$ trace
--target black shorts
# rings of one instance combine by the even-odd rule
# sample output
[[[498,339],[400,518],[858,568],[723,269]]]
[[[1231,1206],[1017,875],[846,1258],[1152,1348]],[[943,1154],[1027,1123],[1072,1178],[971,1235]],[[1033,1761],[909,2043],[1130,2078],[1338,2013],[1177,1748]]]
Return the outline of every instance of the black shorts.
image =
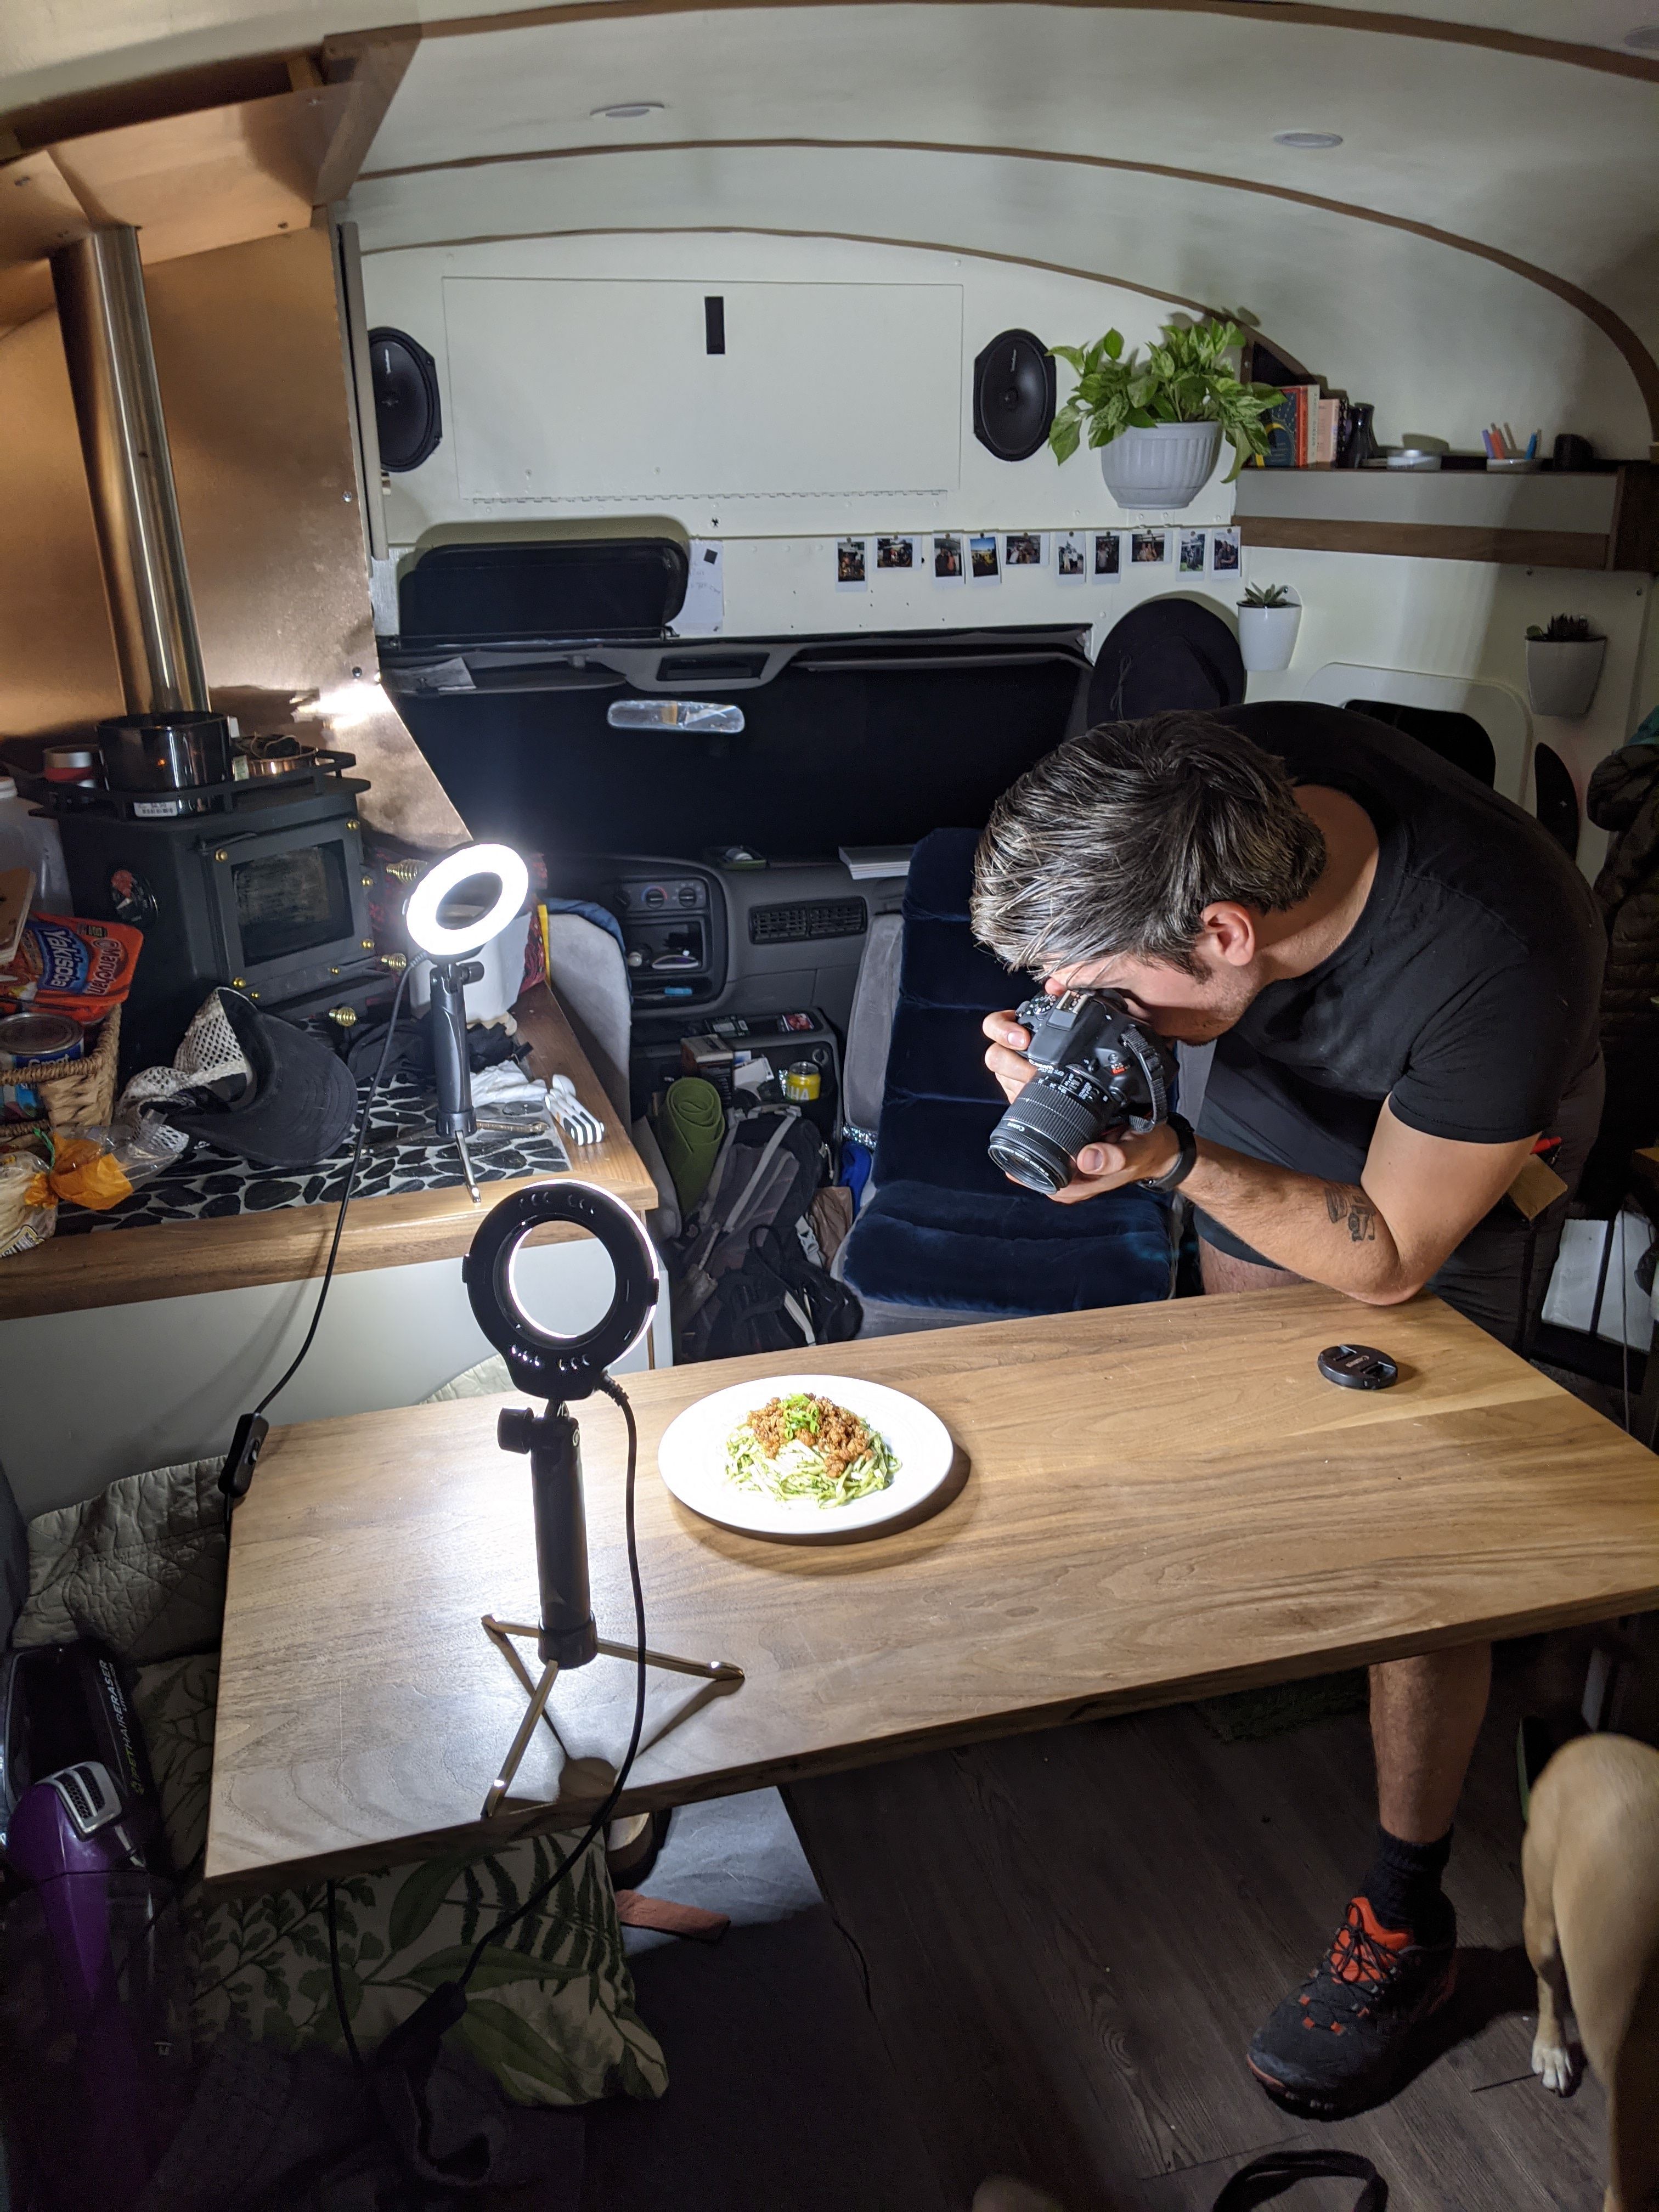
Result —
[[[1225,1060],[1217,1054],[1210,1067],[1197,1122],[1200,1135],[1239,1152],[1333,1182],[1357,1184],[1363,1170],[1380,1106],[1314,1087],[1234,1042]],[[1501,1201],[1457,1247],[1427,1287],[1485,1329],[1510,1345],[1520,1342],[1523,1291],[1528,1316],[1535,1314],[1550,1277],[1568,1201],[1565,1195],[1530,1225],[1508,1201]],[[1563,1139],[1551,1163],[1573,1191],[1599,1127],[1605,1079],[1599,1055],[1568,1090],[1549,1132]],[[1260,1266],[1276,1266],[1201,1209],[1194,1209],[1201,1240],[1220,1252]]]

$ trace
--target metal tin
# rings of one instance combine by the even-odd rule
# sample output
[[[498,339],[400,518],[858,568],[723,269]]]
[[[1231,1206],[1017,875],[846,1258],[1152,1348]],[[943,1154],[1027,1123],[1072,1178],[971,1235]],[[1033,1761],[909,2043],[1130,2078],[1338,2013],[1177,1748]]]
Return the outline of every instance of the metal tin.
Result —
[[[43,1012],[23,1012],[0,1020],[0,1068],[11,1069],[27,1062],[72,1061],[82,1057],[84,1051],[84,1033],[80,1024],[66,1015]]]
[[[47,782],[74,784],[94,788],[101,787],[103,781],[102,755],[94,748],[80,745],[46,747],[42,757],[42,775]]]
[[[815,1101],[820,1097],[822,1082],[821,1070],[811,1061],[799,1061],[789,1066],[784,1071],[782,1086],[786,1098],[799,1103]]]

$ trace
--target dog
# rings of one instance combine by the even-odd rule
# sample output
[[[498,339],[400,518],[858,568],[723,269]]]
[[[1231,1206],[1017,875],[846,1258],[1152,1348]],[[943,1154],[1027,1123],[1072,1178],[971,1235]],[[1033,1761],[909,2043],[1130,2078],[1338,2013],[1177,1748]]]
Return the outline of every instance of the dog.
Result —
[[[1593,1734],[1570,1741],[1552,1758],[1533,1789],[1523,1848],[1525,1949],[1538,1976],[1538,2024],[1530,2063],[1547,2088],[1565,2097],[1577,2087],[1585,2055],[1607,2089],[1609,2115],[1609,2180],[1603,2212],[1659,2212],[1659,1750],[1626,1736]]]

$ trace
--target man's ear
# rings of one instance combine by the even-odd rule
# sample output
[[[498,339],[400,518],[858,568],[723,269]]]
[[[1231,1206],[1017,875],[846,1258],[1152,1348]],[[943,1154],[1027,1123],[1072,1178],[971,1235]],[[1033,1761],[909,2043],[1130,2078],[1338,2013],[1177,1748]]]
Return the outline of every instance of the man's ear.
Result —
[[[1249,908],[1234,902],[1217,902],[1206,908],[1202,918],[1202,933],[1218,959],[1227,964],[1242,968],[1249,965],[1259,950],[1257,919]]]

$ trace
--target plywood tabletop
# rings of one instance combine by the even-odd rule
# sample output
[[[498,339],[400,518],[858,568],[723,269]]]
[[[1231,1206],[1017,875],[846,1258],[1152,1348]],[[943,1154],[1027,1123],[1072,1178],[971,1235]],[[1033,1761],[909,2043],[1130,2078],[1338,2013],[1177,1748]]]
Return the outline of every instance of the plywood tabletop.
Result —
[[[638,1529],[652,1646],[742,1665],[746,1682],[719,1695],[681,1677],[653,1676],[645,1739],[623,1808],[690,1801],[909,1752],[1506,1633],[1612,1616],[1659,1601],[1659,1460],[1433,1298],[1366,1316],[1366,1333],[1400,1363],[1400,1382],[1376,1395],[1333,1388],[1315,1370],[1318,1350],[1355,1332],[1353,1304],[1312,1285],[948,1330],[629,1377],[641,1433]],[[634,1686],[630,1663],[603,1656],[555,1687],[558,1737],[539,1729],[507,1808],[487,1830],[478,1809],[525,1702],[478,1620],[534,1620],[535,1584],[526,1463],[496,1449],[495,1398],[278,1430],[234,1525],[219,1698],[208,1878],[241,1887],[453,1848],[520,1826],[568,1826],[599,1801],[626,1739]],[[721,1530],[679,1506],[656,1474],[656,1444],[672,1415],[710,1389],[806,1366],[908,1389],[946,1421],[966,1479],[938,1516],[900,1534],[851,1545],[780,1546]],[[623,1427],[617,1410],[600,1399],[580,1407],[596,1610],[602,1636],[633,1633],[622,1537]]]
[[[324,1266],[337,1208],[331,1202],[55,1237],[29,1252],[0,1261],[0,1320],[159,1299],[188,1293],[307,1279]],[[344,1273],[459,1256],[466,1250],[481,1217],[464,1186],[353,1200],[336,1267]],[[580,1097],[606,1125],[603,1144],[577,1155],[578,1172],[641,1212],[657,1205],[655,1186],[552,994],[539,985],[520,1000],[514,1012],[532,1048],[532,1066],[540,1077],[569,1073]],[[522,1177],[482,1185],[486,1206],[541,1178]],[[561,1224],[538,1232],[533,1241],[557,1241],[570,1232]]]

